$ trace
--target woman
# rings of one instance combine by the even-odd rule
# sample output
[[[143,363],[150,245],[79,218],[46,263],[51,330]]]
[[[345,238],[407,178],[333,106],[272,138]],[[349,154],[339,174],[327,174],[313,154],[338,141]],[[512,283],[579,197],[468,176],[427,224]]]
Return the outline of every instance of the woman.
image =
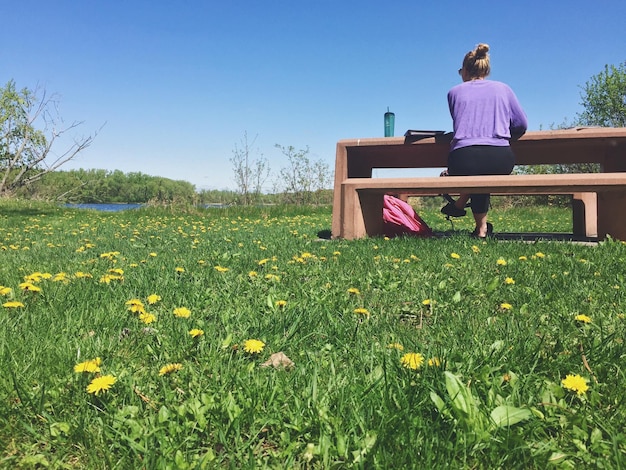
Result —
[[[453,122],[453,137],[448,158],[448,172],[449,176],[472,175],[488,175],[511,174],[515,163],[515,158],[510,146],[510,140],[520,138],[527,130],[527,118],[511,88],[504,83],[485,79],[490,73],[489,45],[480,43],[476,48],[465,55],[462,68],[458,71],[464,81],[448,91],[448,103]],[[460,217],[465,215],[465,205],[469,199],[476,226],[473,235],[480,238],[486,237],[491,231],[491,224],[486,223],[490,199],[490,194],[461,194],[458,200],[443,207],[440,212],[452,217]]]

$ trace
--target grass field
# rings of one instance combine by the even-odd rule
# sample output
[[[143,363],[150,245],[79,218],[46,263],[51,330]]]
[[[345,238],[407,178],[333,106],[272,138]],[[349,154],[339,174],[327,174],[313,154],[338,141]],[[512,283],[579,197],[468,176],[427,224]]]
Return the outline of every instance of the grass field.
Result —
[[[468,237],[469,221],[456,223],[457,233],[442,239],[319,240],[317,233],[330,228],[330,208],[249,208],[184,212],[160,209],[105,213],[62,209],[46,205],[0,201],[0,467],[5,468],[476,468],[618,468],[626,466],[625,281],[626,244],[609,240],[592,247],[562,242],[479,241]],[[496,231],[567,231],[570,217],[565,208],[541,207],[492,211]],[[447,230],[450,225],[434,210],[421,214],[434,229]]]

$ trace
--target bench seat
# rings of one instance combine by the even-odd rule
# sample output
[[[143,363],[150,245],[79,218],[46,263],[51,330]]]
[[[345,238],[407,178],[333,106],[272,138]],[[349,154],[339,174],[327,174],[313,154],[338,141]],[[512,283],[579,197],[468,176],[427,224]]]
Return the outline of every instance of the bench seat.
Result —
[[[407,178],[347,178],[341,182],[341,224],[339,233],[333,233],[334,237],[353,239],[383,234],[382,214],[383,194],[407,194],[424,196],[428,195],[468,193],[523,194],[574,194],[574,234],[590,237],[596,234],[600,239],[610,235],[615,238],[626,240],[626,218],[622,215],[626,207],[626,172],[609,173],[559,174],[469,176],[429,177]],[[597,215],[597,230],[595,224]]]

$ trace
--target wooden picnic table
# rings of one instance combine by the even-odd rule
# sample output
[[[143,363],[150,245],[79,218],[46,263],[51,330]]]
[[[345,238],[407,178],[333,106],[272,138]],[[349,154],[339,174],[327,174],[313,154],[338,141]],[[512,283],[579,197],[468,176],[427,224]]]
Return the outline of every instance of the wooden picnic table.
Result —
[[[405,169],[446,168],[451,134],[442,134],[437,136],[410,142],[404,137],[370,138],[340,140],[337,144],[336,154],[332,231],[333,236],[337,236],[341,233],[342,220],[346,216],[343,212],[342,183],[351,178],[372,178],[373,169]],[[569,129],[527,132],[521,139],[512,143],[517,165],[566,164],[577,163],[598,163],[602,172],[626,172],[626,128],[609,128],[582,127]],[[626,193],[613,193],[609,199],[598,198],[597,205],[598,226],[601,234],[616,231],[622,232],[621,224],[615,229],[615,218],[626,219],[623,213],[626,208]],[[626,233],[619,233],[620,239],[626,239]]]

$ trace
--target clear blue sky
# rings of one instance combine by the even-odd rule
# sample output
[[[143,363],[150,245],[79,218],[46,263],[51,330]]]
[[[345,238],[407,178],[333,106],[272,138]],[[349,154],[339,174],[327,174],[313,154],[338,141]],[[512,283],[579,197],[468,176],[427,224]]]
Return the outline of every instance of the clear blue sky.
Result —
[[[494,1],[455,2],[299,0],[165,1],[2,0],[0,4],[0,85],[13,78],[19,88],[41,86],[60,97],[60,111],[66,123],[84,121],[76,136],[92,133],[104,125],[91,147],[78,159],[62,168],[93,168],[139,172],[192,182],[199,189],[234,188],[230,156],[245,134],[256,139],[254,149],[268,159],[274,174],[286,163],[275,144],[310,150],[310,158],[334,165],[335,143],[342,138],[383,136],[383,115],[388,106],[396,115],[395,135],[402,135],[406,129],[452,130],[445,93],[460,80],[456,73],[466,52],[482,41],[491,45],[492,79],[504,81],[514,89],[528,116],[531,131],[574,118],[580,107],[580,87],[607,65],[626,61],[625,0],[504,2]]]

